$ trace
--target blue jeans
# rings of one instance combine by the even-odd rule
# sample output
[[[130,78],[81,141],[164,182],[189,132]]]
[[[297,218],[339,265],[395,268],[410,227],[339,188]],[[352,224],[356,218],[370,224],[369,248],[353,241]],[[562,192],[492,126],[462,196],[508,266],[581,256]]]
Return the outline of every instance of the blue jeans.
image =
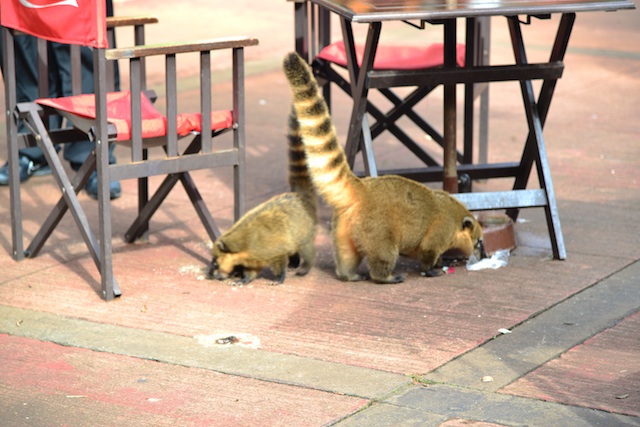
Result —
[[[23,35],[15,37],[16,81],[17,102],[29,102],[38,98],[38,82],[37,45],[35,37]],[[49,86],[49,97],[71,96],[72,92],[70,51],[69,45],[52,42],[48,44]],[[68,161],[74,166],[79,166],[84,162],[94,147],[94,143],[88,140],[68,144],[64,144],[64,159]],[[81,47],[82,93],[94,93],[93,60],[93,54],[90,48]],[[32,147],[20,150],[20,155],[25,156],[38,165],[46,162],[44,155],[39,147]],[[59,128],[62,124],[62,117],[50,117],[50,129]],[[107,16],[113,16],[113,9],[112,0],[106,0]],[[119,75],[117,67],[115,73],[115,88],[119,91]],[[110,163],[115,163],[112,146],[110,150]],[[0,58],[2,58],[2,42],[0,38]]]

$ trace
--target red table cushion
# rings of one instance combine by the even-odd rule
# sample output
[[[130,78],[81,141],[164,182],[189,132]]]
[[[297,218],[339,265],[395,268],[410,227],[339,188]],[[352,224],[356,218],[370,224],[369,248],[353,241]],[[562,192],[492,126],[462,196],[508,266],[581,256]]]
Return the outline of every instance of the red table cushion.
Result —
[[[383,45],[378,46],[374,63],[374,70],[412,70],[429,68],[444,65],[444,45],[441,43],[435,43],[427,46]],[[347,67],[347,61],[345,49],[343,41],[339,41],[326,46],[318,55],[319,58],[332,62],[343,67]],[[458,66],[463,67],[465,63],[465,44],[457,44],[456,49],[457,53],[456,58]],[[356,56],[358,60],[358,64],[361,65],[363,56],[364,46],[356,43]]]

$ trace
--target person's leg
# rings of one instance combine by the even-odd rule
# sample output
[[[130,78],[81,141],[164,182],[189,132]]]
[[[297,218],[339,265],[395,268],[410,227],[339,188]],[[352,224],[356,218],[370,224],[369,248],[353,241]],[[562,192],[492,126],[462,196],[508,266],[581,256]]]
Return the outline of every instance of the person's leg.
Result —
[[[51,59],[53,75],[49,75],[52,83],[52,89],[56,92],[54,96],[68,96],[72,94],[71,77],[70,67],[71,63],[69,46],[57,43],[50,43]],[[68,161],[74,170],[78,170],[90,154],[94,147],[94,143],[88,140],[65,145],[64,152],[64,159]],[[93,67],[93,53],[91,49],[82,46],[81,50],[82,78],[82,93],[94,93]],[[94,172],[85,186],[85,191],[93,198],[97,198],[97,174]],[[110,195],[111,199],[115,199],[121,195],[121,185],[117,180],[110,182]],[[114,145],[110,149],[110,157],[109,162],[112,164],[117,162],[113,153]]]
[[[17,102],[27,102],[32,101],[38,98],[37,60],[36,40],[35,37],[23,35],[15,38],[16,84],[16,94]],[[49,174],[51,172],[42,151],[39,147],[32,147],[19,150],[20,166],[20,177],[21,183],[33,176]],[[0,185],[9,185],[8,161],[0,169]],[[2,56],[2,40],[0,40],[0,59]],[[18,132],[27,132],[22,125]]]

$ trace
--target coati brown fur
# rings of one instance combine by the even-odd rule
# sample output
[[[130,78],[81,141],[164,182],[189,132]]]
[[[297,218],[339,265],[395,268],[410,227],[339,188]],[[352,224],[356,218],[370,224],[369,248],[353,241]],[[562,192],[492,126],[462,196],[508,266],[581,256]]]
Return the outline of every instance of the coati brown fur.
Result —
[[[246,213],[233,227],[214,242],[212,250],[212,259],[208,276],[220,280],[238,278],[240,283],[247,284],[255,278],[263,268],[270,268],[276,277],[276,282],[280,284],[284,281],[289,260],[301,262],[295,274],[304,276],[310,269],[315,260],[315,249],[314,244],[317,220],[317,197],[308,173],[304,148],[300,137],[298,121],[292,108],[289,118],[288,138],[289,144],[289,176],[290,192],[275,196]]]
[[[463,204],[444,191],[434,190],[414,181],[395,175],[379,177],[358,178],[350,169],[346,161],[344,152],[338,142],[336,132],[325,101],[318,92],[318,85],[308,64],[294,52],[285,57],[283,67],[293,94],[293,103],[297,113],[311,177],[317,191],[333,209],[332,232],[337,277],[346,281],[364,280],[356,271],[365,256],[368,260],[370,278],[377,283],[400,283],[405,277],[393,273],[399,255],[404,255],[420,260],[423,271],[428,275],[438,275],[434,268],[441,254],[451,249],[456,249],[468,257],[482,242],[482,229],[479,223]]]

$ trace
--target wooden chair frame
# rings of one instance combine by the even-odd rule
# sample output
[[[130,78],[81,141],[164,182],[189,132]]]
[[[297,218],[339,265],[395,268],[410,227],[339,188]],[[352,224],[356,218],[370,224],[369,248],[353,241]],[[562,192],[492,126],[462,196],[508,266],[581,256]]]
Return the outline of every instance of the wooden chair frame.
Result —
[[[16,103],[14,51],[14,39],[20,32],[3,27],[5,93],[8,116],[7,126],[13,253],[15,260],[36,256],[67,210],[71,213],[100,273],[101,281],[100,295],[107,301],[119,296],[121,291],[113,273],[111,210],[109,191],[109,181],[137,178],[139,182],[139,214],[124,237],[131,242],[142,236],[148,228],[148,221],[176,183],[180,181],[185,189],[210,238],[214,241],[220,233],[189,172],[195,170],[227,166],[233,168],[234,188],[234,217],[236,221],[244,212],[245,175],[244,92],[244,47],[258,45],[258,39],[246,37],[223,38],[196,42],[149,45],[144,45],[144,25],[155,22],[146,18],[111,18],[109,28],[134,27],[136,46],[124,48],[93,48],[96,118],[88,126],[86,119],[78,119],[79,127],[49,131],[42,118],[48,114],[61,114],[34,102]],[[176,131],[177,105],[177,79],[176,56],[185,53],[197,53],[200,57],[200,94],[202,129],[211,129],[212,93],[211,51],[229,50],[232,58],[232,127],[211,132],[191,132],[188,147],[180,152]],[[62,195],[29,246],[24,251],[18,158],[20,146],[41,146]],[[164,57],[166,66],[167,126],[166,138],[161,141],[165,154],[165,158],[149,160],[147,155],[148,141],[142,138],[141,94],[155,95],[146,88],[145,59],[154,56]],[[109,165],[109,145],[116,143],[116,128],[107,119],[107,92],[113,88],[107,83],[113,80],[113,68],[107,65],[112,61],[128,61],[130,70],[131,113],[131,162]],[[54,144],[86,139],[87,134],[95,143],[95,150],[73,177],[67,176]],[[95,235],[77,196],[95,169],[98,180],[98,230]],[[211,138],[228,131],[233,132],[233,148],[221,150],[215,150]],[[150,200],[147,195],[146,178],[155,175],[168,175]],[[79,47],[72,47],[72,67],[75,81],[79,81]],[[19,123],[25,123],[31,134],[18,134]],[[40,56],[46,59],[46,44],[42,42],[39,49]],[[75,115],[65,115],[73,123]]]

